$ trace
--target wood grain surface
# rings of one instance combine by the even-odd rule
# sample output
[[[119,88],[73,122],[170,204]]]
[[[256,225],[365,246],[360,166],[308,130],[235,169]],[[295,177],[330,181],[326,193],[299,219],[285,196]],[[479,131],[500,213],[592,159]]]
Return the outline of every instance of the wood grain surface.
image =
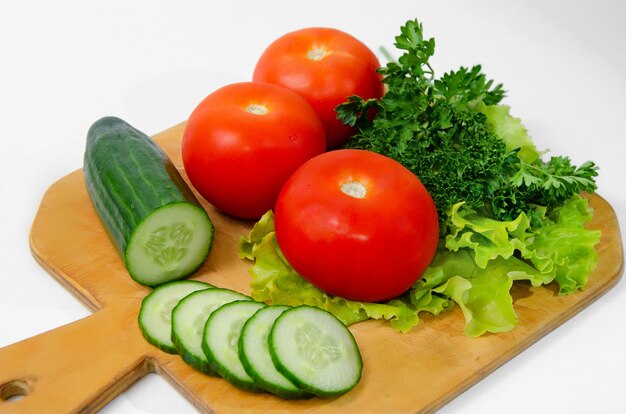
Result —
[[[589,197],[595,212],[590,227],[603,230],[598,250],[600,261],[584,291],[561,298],[551,286],[534,288],[524,282],[513,286],[514,306],[521,322],[512,332],[469,339],[463,335],[464,320],[458,307],[438,317],[423,317],[419,327],[406,334],[398,334],[384,322],[366,321],[351,326],[364,360],[363,378],[354,390],[338,398],[285,401],[268,394],[256,394],[239,390],[224,380],[203,375],[186,366],[178,356],[166,354],[145,342],[136,323],[141,300],[151,291],[130,278],[96,216],[85,189],[82,172],[78,170],[64,177],[50,187],[44,196],[31,229],[30,246],[35,259],[95,314],[83,319],[0,349],[0,413],[38,413],[95,412],[148,372],[156,372],[163,376],[187,397],[202,412],[231,413],[299,412],[368,413],[410,413],[434,411],[582,310],[618,282],[623,270],[623,249],[616,217],[610,205],[597,194]],[[253,223],[240,221],[224,216],[205,203],[216,230],[214,245],[208,260],[192,278],[249,294],[249,263],[237,258],[237,243],[240,236],[247,233]],[[183,128],[182,124],[155,136],[155,140],[164,148],[181,171],[180,144]],[[20,399],[9,399],[22,394]]]

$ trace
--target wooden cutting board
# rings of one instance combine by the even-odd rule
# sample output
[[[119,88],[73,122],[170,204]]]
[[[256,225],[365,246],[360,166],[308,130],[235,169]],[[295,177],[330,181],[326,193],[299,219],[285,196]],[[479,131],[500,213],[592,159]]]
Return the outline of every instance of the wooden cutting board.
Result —
[[[145,342],[138,328],[137,316],[141,301],[150,291],[130,278],[95,215],[84,186],[82,171],[77,170],[53,184],[45,194],[31,229],[30,246],[37,261],[95,313],[91,316],[0,349],[0,413],[56,413],[97,411],[148,372],[158,372],[186,396],[200,411],[222,413],[309,412],[409,413],[434,411],[576,314],[617,283],[623,271],[623,249],[616,217],[610,205],[599,196],[589,196],[595,213],[590,227],[603,230],[598,250],[600,261],[584,291],[560,298],[553,287],[533,288],[522,282],[513,287],[513,296],[520,323],[512,332],[469,339],[463,335],[464,320],[458,307],[439,317],[424,316],[420,326],[407,334],[398,334],[384,322],[368,321],[350,326],[362,353],[364,365],[362,381],[352,391],[339,398],[285,401],[268,394],[256,394],[238,390],[223,379],[205,376],[186,366],[178,356],[166,354]],[[249,263],[237,258],[237,243],[240,236],[247,233],[253,223],[227,218],[205,204],[216,229],[214,245],[209,258],[193,278],[249,294]],[[180,143],[184,126],[181,124],[154,137],[181,170]],[[15,395],[24,395],[22,399],[6,400]]]

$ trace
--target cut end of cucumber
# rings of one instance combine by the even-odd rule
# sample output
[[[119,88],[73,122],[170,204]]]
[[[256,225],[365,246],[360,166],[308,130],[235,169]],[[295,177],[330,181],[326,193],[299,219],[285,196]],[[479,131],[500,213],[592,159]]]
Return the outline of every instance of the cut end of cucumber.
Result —
[[[154,286],[182,278],[190,274],[199,267],[208,255],[213,240],[213,227],[205,211],[192,203],[182,202],[166,205],[156,210],[145,218],[139,225],[126,246],[126,265],[132,278],[143,285]]]

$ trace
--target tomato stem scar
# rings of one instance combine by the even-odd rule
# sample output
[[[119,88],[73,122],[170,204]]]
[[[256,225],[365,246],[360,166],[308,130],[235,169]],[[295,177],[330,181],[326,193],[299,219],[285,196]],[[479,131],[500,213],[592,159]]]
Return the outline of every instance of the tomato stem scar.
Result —
[[[268,113],[269,112],[268,108],[264,105],[260,104],[249,104],[244,110],[248,112],[255,115],[264,115]]]
[[[364,185],[357,181],[352,181],[341,184],[341,191],[345,194],[355,198],[364,198],[367,194],[367,190]]]
[[[320,47],[312,47],[307,53],[307,58],[314,61],[319,61],[325,58],[330,52],[324,48]]]

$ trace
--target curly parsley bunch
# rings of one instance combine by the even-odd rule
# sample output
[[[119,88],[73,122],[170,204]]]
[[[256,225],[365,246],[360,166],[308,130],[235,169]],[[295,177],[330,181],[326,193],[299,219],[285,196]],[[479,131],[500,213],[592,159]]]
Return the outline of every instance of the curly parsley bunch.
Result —
[[[597,166],[591,161],[577,167],[572,165],[569,158],[560,156],[544,161],[519,119],[510,115],[508,107],[500,104],[505,94],[501,84],[496,85],[483,74],[480,65],[449,72],[437,79],[428,60],[434,55],[435,40],[424,38],[422,26],[416,19],[406,23],[401,29],[401,34],[395,38],[395,46],[404,52],[397,62],[391,62],[379,69],[388,90],[381,100],[365,100],[355,95],[337,108],[338,116],[345,124],[358,127],[358,133],[348,142],[347,147],[366,149],[386,155],[400,162],[418,176],[428,190],[436,204],[441,222],[445,221],[450,207],[460,202],[486,216],[501,220],[511,220],[523,212],[532,218],[538,216],[537,210],[556,208],[577,193],[596,191]],[[373,110],[377,113],[373,120],[368,116]]]

